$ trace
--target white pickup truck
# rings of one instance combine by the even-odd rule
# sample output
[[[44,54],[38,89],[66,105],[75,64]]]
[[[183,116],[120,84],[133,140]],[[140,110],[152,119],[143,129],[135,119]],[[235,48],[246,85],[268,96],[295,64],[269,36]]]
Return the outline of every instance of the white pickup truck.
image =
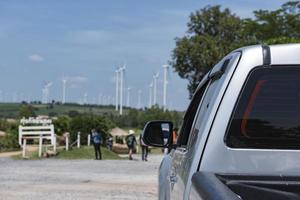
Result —
[[[279,199],[300,199],[300,44],[265,46],[258,45],[237,49],[226,56],[207,73],[200,83],[185,114],[183,122],[179,132],[177,142],[173,145],[172,123],[168,121],[154,121],[148,122],[143,131],[143,141],[150,146],[169,148],[169,152],[162,161],[159,172],[159,199]]]

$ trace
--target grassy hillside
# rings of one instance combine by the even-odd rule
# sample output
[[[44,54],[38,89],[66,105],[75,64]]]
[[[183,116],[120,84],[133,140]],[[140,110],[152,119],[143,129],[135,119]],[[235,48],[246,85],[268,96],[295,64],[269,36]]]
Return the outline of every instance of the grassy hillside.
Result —
[[[72,112],[85,113],[90,113],[96,115],[103,115],[107,114],[108,115],[112,114],[114,115],[118,113],[115,110],[114,106],[102,106],[90,105],[68,104],[63,105],[59,104],[55,104],[51,105],[45,104],[32,104],[35,110],[34,112],[38,115],[48,115],[52,116],[63,115],[68,115]],[[0,118],[17,118],[19,115],[19,111],[22,104],[18,103],[0,103]],[[126,113],[128,109],[124,108],[124,113]]]

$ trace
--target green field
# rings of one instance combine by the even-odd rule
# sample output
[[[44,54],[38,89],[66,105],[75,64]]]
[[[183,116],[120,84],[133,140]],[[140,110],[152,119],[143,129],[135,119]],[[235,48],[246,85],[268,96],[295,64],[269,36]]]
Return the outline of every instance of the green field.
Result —
[[[34,112],[38,115],[45,115],[52,116],[65,115],[69,115],[71,111],[75,111],[81,114],[85,113],[89,114],[100,115],[110,115],[110,114],[114,115],[118,114],[115,110],[114,106],[104,106],[90,105],[68,104],[32,104],[30,105],[34,107]],[[17,103],[0,103],[0,117],[3,118],[17,118],[19,115],[19,111],[22,105],[23,104]],[[126,114],[128,110],[124,107],[124,114]]]
[[[57,156],[53,157],[50,158],[71,160],[74,159],[95,159],[95,156],[93,146],[84,146],[80,148],[74,148],[68,151],[62,150],[63,149],[58,149],[58,153]],[[119,155],[111,151],[104,147],[101,147],[102,157],[102,159],[107,160],[113,160],[122,159],[122,158],[118,156]],[[29,158],[27,159],[31,160],[44,159],[38,157],[38,152],[32,152],[29,156]],[[12,158],[18,160],[22,159],[21,155],[16,155],[18,156],[12,156]]]

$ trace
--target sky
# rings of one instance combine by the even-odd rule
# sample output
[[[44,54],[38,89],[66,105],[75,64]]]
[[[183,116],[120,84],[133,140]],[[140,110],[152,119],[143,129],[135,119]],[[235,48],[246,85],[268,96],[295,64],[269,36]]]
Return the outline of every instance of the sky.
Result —
[[[104,104],[113,103],[115,96],[115,70],[126,63],[124,94],[124,104],[127,105],[126,88],[130,87],[130,106],[134,107],[138,106],[138,91],[141,90],[141,106],[149,106],[149,87],[154,73],[159,73],[157,89],[157,102],[162,106],[163,86],[163,70],[162,65],[166,64],[171,58],[171,53],[175,46],[175,38],[183,36],[186,32],[190,13],[209,5],[220,5],[224,8],[228,7],[232,12],[241,17],[253,17],[252,10],[265,9],[271,10],[279,8],[285,1],[279,0],[184,0],[105,0],[47,0],[43,1],[37,0],[0,0],[0,101],[42,100],[42,89],[46,83],[53,83],[49,89],[49,99],[62,101],[62,79],[67,78],[66,91],[66,102],[83,102],[85,94],[88,103],[100,103]],[[188,104],[187,81],[182,79],[170,68],[168,75],[168,86],[167,101],[169,109],[185,110]]]

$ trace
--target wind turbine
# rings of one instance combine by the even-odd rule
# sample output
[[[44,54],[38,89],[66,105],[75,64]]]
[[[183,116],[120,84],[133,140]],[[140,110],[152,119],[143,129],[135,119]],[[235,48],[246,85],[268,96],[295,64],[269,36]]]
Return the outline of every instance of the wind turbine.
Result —
[[[42,102],[45,104],[47,104],[49,101],[50,87],[52,86],[52,82],[45,82],[44,86],[42,90],[42,95],[43,99],[42,97]]]
[[[118,111],[119,107],[119,80],[120,68],[115,71],[116,73],[116,90],[115,105],[115,110]]]
[[[67,79],[65,78],[62,79],[63,87],[62,102],[62,104],[65,104],[66,102],[66,87]]]
[[[157,80],[159,76],[159,72],[157,72],[157,73],[153,75],[153,104],[156,105],[157,103]]]
[[[124,81],[124,73],[126,69],[126,67],[124,63],[123,67],[120,68],[120,115],[124,114],[123,113],[123,93],[124,85],[123,87]]]
[[[130,105],[130,93],[131,89],[129,86],[127,89],[127,107],[131,106]]]
[[[140,90],[138,90],[138,103],[137,107],[140,108],[141,108],[141,95],[142,91]]]
[[[149,85],[149,108],[153,107],[152,106],[152,97],[153,87],[153,83],[152,81]]]
[[[87,100],[88,94],[86,93],[84,93],[84,97],[83,102],[85,104],[87,104]]]
[[[164,65],[162,66],[164,70],[164,75],[163,90],[163,106],[165,112],[167,108],[167,87],[168,83],[167,74],[169,69],[169,65]]]
[[[1,89],[0,92],[0,102],[4,102],[3,93]]]
[[[98,95],[98,105],[101,105],[102,103],[102,94],[100,92]]]

